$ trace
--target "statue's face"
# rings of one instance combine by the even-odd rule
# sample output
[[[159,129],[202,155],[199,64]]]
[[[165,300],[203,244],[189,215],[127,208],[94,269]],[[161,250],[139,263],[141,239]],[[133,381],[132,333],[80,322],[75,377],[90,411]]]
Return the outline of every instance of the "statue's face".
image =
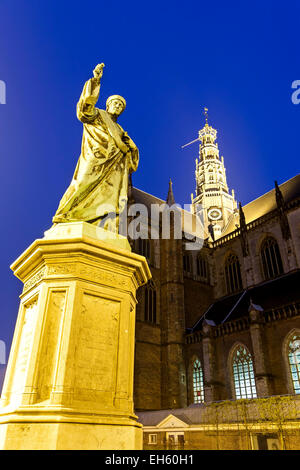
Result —
[[[121,100],[116,99],[112,99],[108,104],[107,108],[107,112],[113,115],[117,115],[118,116],[123,112],[124,108],[124,106]]]

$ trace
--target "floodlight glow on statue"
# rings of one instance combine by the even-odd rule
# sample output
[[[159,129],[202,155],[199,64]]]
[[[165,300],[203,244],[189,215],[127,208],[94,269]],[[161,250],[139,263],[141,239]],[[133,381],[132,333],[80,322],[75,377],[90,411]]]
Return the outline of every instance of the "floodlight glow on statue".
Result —
[[[106,111],[95,107],[99,97],[100,85],[104,64],[102,63],[96,66],[93,72],[94,76],[85,83],[81,96],[77,105],[77,117],[83,124],[83,132],[81,152],[71,183],[61,200],[53,220],[54,224],[67,222],[84,221],[97,225],[114,232],[118,232],[119,226],[119,216],[126,206],[128,186],[128,175],[137,170],[139,158],[138,149],[132,140],[117,122],[117,119],[127,106],[124,98],[118,95],[110,96],[106,102]]]

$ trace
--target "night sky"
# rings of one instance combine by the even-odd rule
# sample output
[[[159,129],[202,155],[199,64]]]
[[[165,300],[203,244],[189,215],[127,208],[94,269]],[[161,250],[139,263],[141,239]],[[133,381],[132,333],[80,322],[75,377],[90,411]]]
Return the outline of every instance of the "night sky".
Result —
[[[0,80],[5,81],[7,90],[6,105],[0,104],[1,205],[2,215],[0,280],[1,284],[0,339],[5,340],[9,349],[15,324],[22,285],[13,275],[8,266],[37,238],[41,238],[45,230],[49,228],[60,199],[71,180],[80,152],[82,125],[76,118],[76,104],[85,81],[91,77],[94,66],[103,61],[105,66],[98,107],[104,107],[106,99],[110,94],[121,94],[127,101],[127,108],[119,122],[140,148],[140,165],[133,178],[134,185],[163,199],[167,196],[169,176],[173,179],[176,203],[190,203],[190,194],[195,188],[194,170],[198,149],[197,143],[183,150],[181,146],[197,137],[197,132],[204,125],[203,106],[209,108],[209,123],[217,129],[220,152],[224,157],[229,187],[235,189],[237,200],[244,204],[273,188],[275,178],[281,183],[299,173],[299,138],[300,106],[292,103],[292,81],[300,79],[299,60],[299,29],[300,1],[281,2],[265,0],[247,2],[209,1],[126,1],[0,0]]]

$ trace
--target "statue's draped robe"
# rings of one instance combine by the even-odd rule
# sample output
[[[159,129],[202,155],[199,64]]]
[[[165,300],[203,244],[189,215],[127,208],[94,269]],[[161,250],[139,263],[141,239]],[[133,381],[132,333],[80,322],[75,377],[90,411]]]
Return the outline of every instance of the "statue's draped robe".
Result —
[[[137,169],[139,158],[139,151],[131,139],[132,151],[122,140],[124,132],[121,126],[112,120],[106,111],[94,107],[99,97],[100,85],[94,79],[90,79],[85,85],[77,106],[77,117],[83,124],[83,132],[81,154],[79,158],[71,184],[62,198],[53,220],[54,223],[81,221],[95,223],[108,214],[112,213],[119,215],[123,210],[127,201],[128,181],[128,175]]]

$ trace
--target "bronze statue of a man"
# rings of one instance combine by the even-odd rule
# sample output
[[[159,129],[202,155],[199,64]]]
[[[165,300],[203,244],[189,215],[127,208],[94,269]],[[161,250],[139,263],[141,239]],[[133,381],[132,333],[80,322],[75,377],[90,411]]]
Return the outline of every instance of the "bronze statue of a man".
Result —
[[[120,213],[124,210],[127,199],[128,181],[128,175],[137,169],[139,158],[138,148],[118,123],[117,119],[126,107],[125,99],[118,95],[109,96],[106,103],[106,111],[95,107],[99,97],[100,85],[104,64],[97,64],[93,72],[94,77],[86,82],[77,106],[77,117],[83,124],[83,132],[81,152],[72,181],[61,200],[56,213],[53,219],[53,223],[84,221],[101,226],[112,231],[118,231]]]

